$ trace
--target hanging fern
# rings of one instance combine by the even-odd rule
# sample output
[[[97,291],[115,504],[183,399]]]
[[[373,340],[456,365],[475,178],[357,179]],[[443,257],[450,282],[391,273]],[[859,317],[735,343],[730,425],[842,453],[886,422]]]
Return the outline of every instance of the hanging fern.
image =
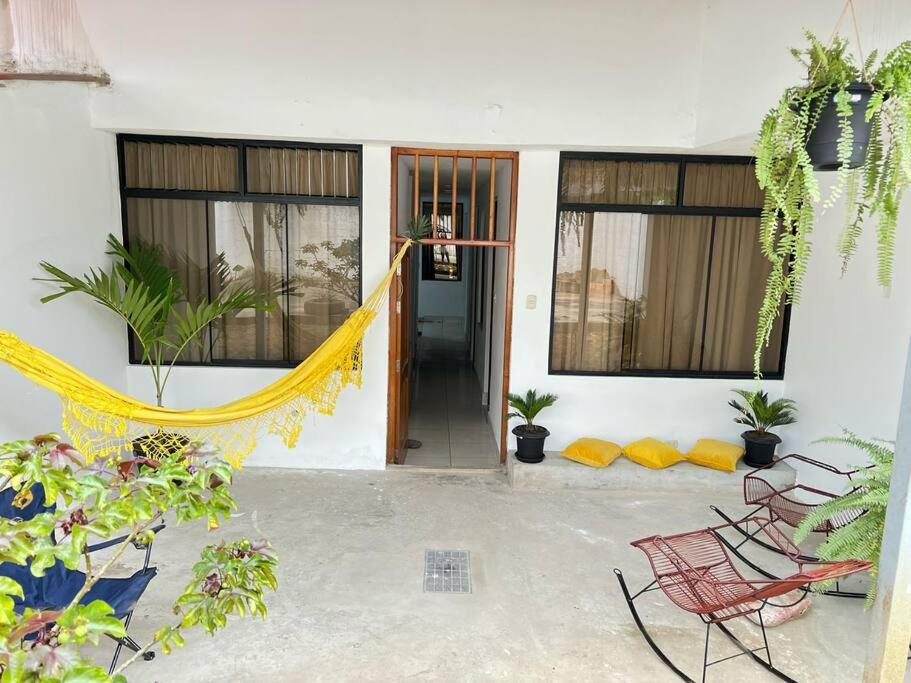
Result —
[[[867,596],[867,605],[872,605],[876,592],[876,576],[878,568],[894,457],[894,444],[879,440],[865,440],[847,430],[843,430],[843,436],[823,439],[818,443],[838,443],[853,446],[867,453],[871,464],[859,470],[852,483],[852,490],[841,496],[830,500],[816,507],[799,525],[794,536],[796,542],[801,543],[816,526],[829,519],[842,519],[854,517],[852,521],[830,533],[816,551],[818,558],[829,561],[856,559],[871,562],[873,566],[870,571],[872,579]]]
[[[905,187],[911,182],[911,41],[903,42],[889,53],[874,72],[876,55],[874,51],[859,69],[849,51],[847,41],[837,36],[827,46],[807,31],[808,48],[791,52],[808,71],[807,84],[787,89],[775,107],[764,117],[755,148],[757,180],[765,193],[760,235],[761,251],[772,265],[759,315],[753,371],[759,378],[762,351],[768,344],[783,302],[797,305],[812,246],[810,239],[815,221],[815,206],[822,199],[806,143],[817,124],[826,101],[834,100],[841,133],[837,145],[838,170],[829,194],[822,202],[823,209],[830,207],[843,195],[846,202],[846,220],[837,242],[843,273],[856,250],[866,219],[877,217],[877,281],[884,287],[891,283],[898,212]],[[860,168],[852,169],[848,165],[854,146],[849,85],[862,82],[874,87],[865,115],[872,128],[865,161]]]

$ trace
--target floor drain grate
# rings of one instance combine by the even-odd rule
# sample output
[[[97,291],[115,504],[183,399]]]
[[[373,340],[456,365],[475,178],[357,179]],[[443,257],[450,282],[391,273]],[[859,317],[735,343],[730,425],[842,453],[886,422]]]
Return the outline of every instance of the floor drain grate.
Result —
[[[462,550],[426,550],[424,568],[424,592],[453,593],[471,593],[469,552]]]

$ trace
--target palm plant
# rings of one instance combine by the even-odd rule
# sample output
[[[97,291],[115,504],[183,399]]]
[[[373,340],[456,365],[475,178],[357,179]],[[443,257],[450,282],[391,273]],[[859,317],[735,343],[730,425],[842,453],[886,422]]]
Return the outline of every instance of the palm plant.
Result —
[[[405,235],[412,240],[417,241],[429,237],[432,233],[432,226],[431,219],[423,213],[414,217],[405,227]]]
[[[744,405],[733,399],[728,404],[741,414],[733,420],[737,423],[747,425],[760,435],[765,435],[774,427],[796,423],[796,403],[790,399],[778,399],[769,404],[767,392],[761,390],[751,391],[740,389],[732,390],[744,399]]]
[[[47,262],[41,262],[39,266],[51,277],[42,279],[57,286],[59,291],[41,298],[43,304],[75,292],[85,294],[123,319],[133,333],[142,351],[142,362],[149,365],[155,386],[157,406],[161,406],[164,390],[174,365],[185,351],[194,345],[202,346],[204,333],[212,322],[246,309],[271,310],[270,297],[262,295],[253,285],[227,278],[226,265],[220,262],[215,264],[219,275],[229,283],[210,299],[196,302],[189,301],[184,286],[176,272],[164,264],[160,247],[139,241],[126,248],[114,235],[108,235],[106,253],[116,259],[109,269],[92,268],[80,277],[72,275]]]
[[[872,580],[867,595],[867,606],[872,605],[876,594],[876,576],[878,569],[894,456],[894,443],[885,441],[861,439],[849,430],[843,430],[843,436],[821,439],[817,443],[834,443],[850,445],[864,451],[871,461],[870,465],[858,468],[858,475],[852,481],[852,489],[843,495],[820,504],[804,518],[795,531],[795,541],[800,542],[807,538],[814,528],[828,519],[854,517],[851,522],[832,531],[816,550],[816,554],[821,560],[832,561],[855,559],[869,562],[874,566],[870,569]]]
[[[525,420],[527,431],[533,431],[543,430],[543,428],[536,426],[533,421],[536,416],[545,408],[552,406],[557,400],[557,395],[548,393],[539,396],[535,389],[531,389],[526,392],[524,397],[518,394],[508,393],[507,396],[508,405],[515,411],[508,413],[507,418],[509,419],[517,417]]]

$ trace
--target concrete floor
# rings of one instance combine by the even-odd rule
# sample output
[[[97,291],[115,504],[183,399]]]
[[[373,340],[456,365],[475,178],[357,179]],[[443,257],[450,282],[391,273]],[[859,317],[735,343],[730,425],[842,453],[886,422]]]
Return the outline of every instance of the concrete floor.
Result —
[[[457,473],[399,469],[382,472],[325,472],[252,469],[239,472],[235,484],[239,510],[233,521],[211,535],[198,526],[170,527],[155,545],[153,558],[161,570],[137,608],[132,630],[143,643],[166,618],[201,544],[241,535],[270,538],[280,558],[279,591],[270,598],[267,620],[234,619],[216,638],[194,633],[183,650],[130,668],[130,681],[395,681],[408,679],[446,681],[676,681],[649,650],[632,623],[611,568],[621,566],[632,588],[645,584],[650,576],[644,556],[627,542],[653,532],[675,532],[716,523],[704,501],[682,494],[633,494],[615,491],[536,492],[510,489],[502,472]],[[812,609],[800,619],[768,631],[774,660],[780,668],[801,681],[859,681],[868,619],[859,601],[815,596]],[[641,611],[665,649],[694,677],[700,672],[703,626],[697,617],[681,612],[656,591],[642,600]],[[473,590],[469,596],[423,593],[422,577],[424,549],[470,550]],[[741,657],[709,670],[709,681],[775,679]],[[711,495],[712,501],[739,512],[739,492]],[[758,629],[745,621],[732,627],[750,641],[758,638]],[[721,656],[733,650],[718,634],[711,651]],[[775,568],[776,560],[757,548],[756,554]]]

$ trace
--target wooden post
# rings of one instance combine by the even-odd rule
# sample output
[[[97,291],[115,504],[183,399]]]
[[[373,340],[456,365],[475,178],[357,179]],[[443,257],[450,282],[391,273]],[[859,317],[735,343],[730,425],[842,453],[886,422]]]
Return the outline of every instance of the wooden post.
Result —
[[[496,158],[492,156],[490,159],[490,179],[489,202],[488,238],[491,241],[496,239],[495,232],[495,187],[496,165]]]
[[[878,590],[867,638],[868,645],[863,679],[865,683],[891,683],[904,680],[911,637],[911,505],[908,500],[911,487],[911,348],[909,348],[905,371],[903,391],[900,406],[894,464],[888,502],[878,577]]]
[[[434,154],[433,174],[433,191],[432,214],[432,238],[437,240],[438,236],[437,224],[438,222],[438,201],[439,179],[439,156]]]
[[[477,170],[477,157],[473,156],[471,160],[471,178],[470,221],[470,230],[468,238],[472,240],[475,238],[476,208]]]

